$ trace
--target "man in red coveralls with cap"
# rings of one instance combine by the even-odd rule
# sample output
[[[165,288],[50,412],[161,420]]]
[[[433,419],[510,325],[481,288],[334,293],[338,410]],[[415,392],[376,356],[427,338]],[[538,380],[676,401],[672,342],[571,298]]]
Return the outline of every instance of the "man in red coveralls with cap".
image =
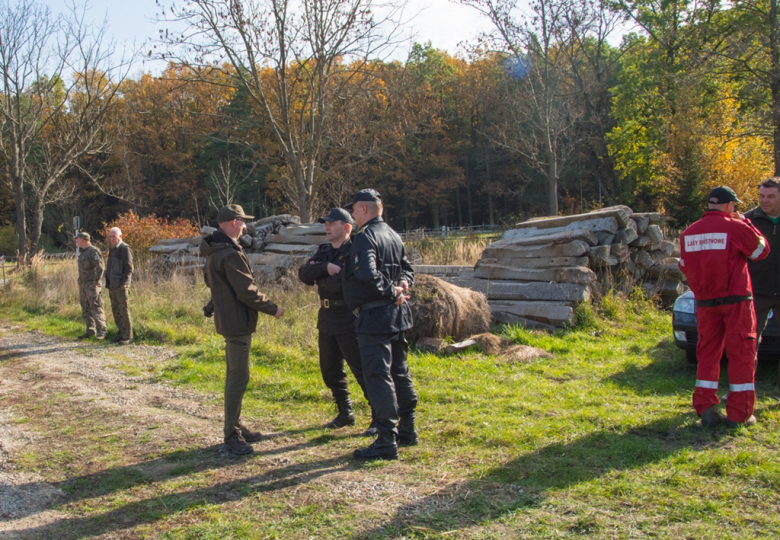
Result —
[[[696,298],[699,339],[697,349],[698,369],[692,404],[705,427],[713,427],[725,421],[729,427],[748,426],[757,423],[753,414],[755,399],[756,326],[752,297],[752,288],[747,265],[748,260],[761,260],[769,255],[769,248],[760,232],[735,209],[739,200],[732,189],[722,186],[712,190],[708,196],[709,208],[702,218],[683,231],[680,241],[681,257],[679,264]],[[729,390],[725,416],[718,410],[719,400],[717,393],[724,343],[728,360]]]

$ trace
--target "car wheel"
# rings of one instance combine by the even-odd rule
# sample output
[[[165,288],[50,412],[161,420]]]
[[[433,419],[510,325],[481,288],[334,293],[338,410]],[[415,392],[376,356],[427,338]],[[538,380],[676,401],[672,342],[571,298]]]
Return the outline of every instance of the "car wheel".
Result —
[[[685,352],[686,359],[689,363],[696,364],[697,364],[697,360],[696,351],[695,349],[686,349]]]

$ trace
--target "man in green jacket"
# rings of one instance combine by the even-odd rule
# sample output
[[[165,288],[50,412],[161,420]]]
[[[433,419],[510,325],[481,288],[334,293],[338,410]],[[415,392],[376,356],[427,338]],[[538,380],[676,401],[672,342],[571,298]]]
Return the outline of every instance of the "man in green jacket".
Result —
[[[765,328],[770,310],[774,310],[776,325],[780,316],[780,235],[778,231],[778,223],[780,219],[780,177],[775,177],[764,180],[759,187],[759,206],[745,213],[745,217],[761,232],[769,245],[770,251],[768,257],[760,261],[748,261],[748,267],[752,284],[754,306],[757,323],[757,344],[760,344],[761,336]],[[777,384],[780,386],[780,377]]]
[[[118,227],[114,227],[109,230],[108,238],[110,245],[106,275],[106,282],[109,292],[109,296],[115,323],[119,332],[112,342],[124,345],[130,344],[133,338],[132,325],[129,310],[129,289],[134,269],[132,252],[128,244],[123,241],[122,231]]]
[[[283,309],[272,302],[256,288],[249,263],[238,241],[245,227],[245,221],[254,217],[245,214],[240,205],[229,205],[220,209],[217,216],[219,229],[201,242],[200,251],[207,258],[204,270],[206,284],[210,288],[214,307],[214,318],[216,331],[225,338],[226,346],[225,414],[224,421],[224,442],[231,451],[240,455],[254,452],[250,443],[260,441],[261,433],[251,431],[240,422],[242,402],[249,380],[249,353],[251,345],[251,336],[257,328],[258,311],[279,318],[283,315]]]

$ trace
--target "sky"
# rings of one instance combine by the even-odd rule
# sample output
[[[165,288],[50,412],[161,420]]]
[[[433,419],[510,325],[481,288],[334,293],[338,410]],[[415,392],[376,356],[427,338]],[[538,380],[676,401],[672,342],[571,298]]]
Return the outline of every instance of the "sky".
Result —
[[[459,51],[459,43],[466,41],[474,41],[480,33],[490,31],[491,27],[490,22],[483,18],[475,9],[446,0],[410,0],[408,12],[409,24],[404,26],[404,36],[413,35],[413,40],[422,43],[430,41],[434,47],[455,54]],[[154,0],[89,0],[88,18],[101,21],[106,14],[109,21],[109,28],[118,44],[140,44],[147,40],[156,39],[161,26],[154,22],[155,15],[159,12],[159,8]],[[144,59],[144,64],[137,66],[137,71],[159,72],[165,64]],[[56,12],[64,10],[69,0],[41,0]],[[402,60],[406,58],[410,45],[400,47],[390,59]],[[166,5],[171,2],[163,0]]]

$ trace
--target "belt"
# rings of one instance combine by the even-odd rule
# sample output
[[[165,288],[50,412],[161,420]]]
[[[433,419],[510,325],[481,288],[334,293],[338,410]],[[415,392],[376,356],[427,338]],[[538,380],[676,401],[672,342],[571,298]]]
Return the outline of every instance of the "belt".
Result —
[[[753,299],[751,295],[746,296],[729,296],[720,298],[705,300],[696,300],[696,307],[715,307],[723,305],[727,305],[736,304],[745,301],[749,301]]]
[[[346,302],[343,300],[321,299],[321,307],[328,309],[334,307],[346,306]]]
[[[366,303],[353,310],[356,316],[362,311],[376,307],[379,307],[394,304],[396,300],[390,299],[383,299]]]

